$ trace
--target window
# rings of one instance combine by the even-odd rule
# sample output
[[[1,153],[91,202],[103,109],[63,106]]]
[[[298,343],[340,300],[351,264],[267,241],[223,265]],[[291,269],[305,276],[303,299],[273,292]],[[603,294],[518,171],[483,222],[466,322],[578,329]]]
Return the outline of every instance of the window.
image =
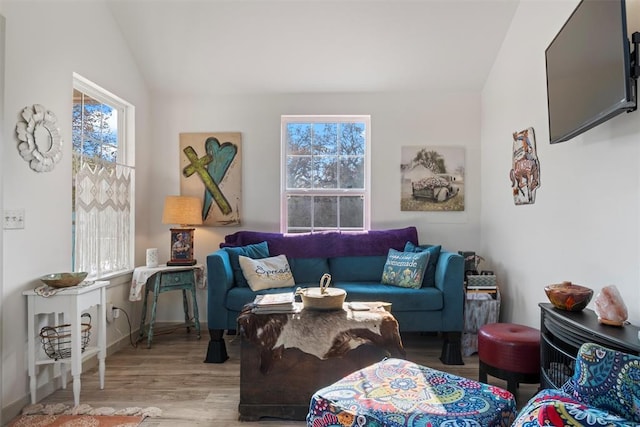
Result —
[[[73,76],[72,153],[72,205],[73,271],[87,271],[93,279],[132,269],[134,265],[133,249],[134,245],[134,166],[133,161],[134,107],[126,102],[78,75]]]
[[[281,187],[282,204],[281,209],[281,231],[290,233],[326,230],[368,230],[370,223],[369,205],[370,193],[370,176],[369,157],[370,135],[370,116],[281,116],[282,160]]]

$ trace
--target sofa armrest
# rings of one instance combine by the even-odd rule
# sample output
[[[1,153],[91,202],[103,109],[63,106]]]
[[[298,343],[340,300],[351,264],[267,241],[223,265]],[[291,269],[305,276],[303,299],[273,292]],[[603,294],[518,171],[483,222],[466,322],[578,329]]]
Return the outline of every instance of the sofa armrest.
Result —
[[[464,300],[464,260],[462,256],[456,253],[441,251],[436,267],[435,280],[435,287],[443,292],[443,301],[444,305],[443,310],[442,317],[446,322],[443,332],[460,332],[463,330],[464,318],[463,314]]]
[[[208,283],[207,288],[208,299],[207,304],[208,313],[207,311],[208,327],[211,329],[225,329],[227,322],[227,310],[225,306],[226,296],[228,290],[235,286],[234,277],[228,253],[224,249],[220,249],[207,256],[207,279]]]

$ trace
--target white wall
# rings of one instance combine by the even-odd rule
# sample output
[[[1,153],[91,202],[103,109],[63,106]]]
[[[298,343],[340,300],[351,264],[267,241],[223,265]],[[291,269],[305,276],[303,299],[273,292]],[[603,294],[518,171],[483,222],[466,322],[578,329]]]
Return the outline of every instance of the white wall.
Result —
[[[4,139],[5,131],[4,108],[4,97],[5,77],[4,73],[5,67],[5,20],[2,2],[0,0],[0,164],[3,164],[4,152]],[[0,273],[0,331],[2,327],[3,307],[3,277]],[[0,272],[4,270],[3,253],[3,234],[0,234]],[[3,174],[0,172],[0,212],[3,212]],[[3,418],[3,396],[0,390],[0,423]],[[3,370],[0,364],[0,384],[3,384]],[[0,338],[0,355],[2,355],[3,344]]]
[[[25,229],[3,231],[2,286],[2,399],[4,407],[20,407],[27,403],[28,383],[26,360],[26,300],[21,292],[39,285],[38,277],[51,272],[68,271],[71,267],[71,127],[72,72],[77,72],[137,106],[137,125],[138,157],[144,158],[148,140],[148,95],[136,65],[108,11],[101,2],[26,2],[10,1],[2,4],[2,12],[6,19],[6,84],[4,100],[5,124],[2,135],[2,203],[5,209],[25,209]],[[52,172],[35,173],[19,155],[15,135],[15,124],[23,107],[39,103],[56,114],[63,138],[63,157]],[[148,235],[145,218],[149,213],[144,203],[148,164],[140,162],[137,175],[138,214],[137,231],[140,236]],[[128,282],[109,289],[108,296],[118,305],[126,305]],[[51,370],[43,368],[39,384],[49,384]],[[108,341],[112,342],[121,335],[109,326]],[[118,328],[128,334],[126,318],[122,315]],[[145,238],[136,257],[141,263],[144,257]],[[3,415],[10,416],[7,410]]]
[[[476,249],[479,245],[479,212],[480,208],[479,183],[479,94],[459,93],[398,93],[390,94],[368,93],[332,94],[305,93],[285,95],[234,95],[198,98],[153,94],[154,140],[153,164],[162,166],[153,168],[150,179],[154,184],[149,194],[152,246],[160,248],[160,260],[169,257],[169,227],[160,223],[164,195],[179,193],[179,132],[241,131],[243,140],[243,200],[242,229],[279,232],[280,138],[280,116],[284,114],[371,114],[372,136],[372,229],[403,227],[414,224],[418,229],[421,243],[440,243],[448,250]],[[463,213],[400,212],[400,161],[401,147],[411,145],[453,145],[466,147],[466,209]],[[234,232],[239,228],[217,227],[198,227],[195,236],[195,257],[204,263],[207,254],[215,250],[226,234]],[[159,298],[174,299],[174,303],[159,303],[159,318],[179,320],[182,316],[178,297],[167,293]],[[199,295],[201,317],[206,316],[206,295],[203,290]]]
[[[597,293],[603,286],[613,284],[618,287],[629,309],[629,320],[636,325],[640,323],[639,238],[639,200],[640,112],[624,114],[565,143],[550,145],[548,136],[544,51],[576,5],[578,1],[544,1],[522,0],[484,90],[482,100],[481,160],[482,167],[481,178],[482,211],[481,216],[482,247],[481,253],[486,254],[499,275],[503,293],[503,319],[538,327],[539,323],[538,302],[548,302],[543,289],[545,285],[567,280],[593,288]],[[510,185],[512,133],[532,126],[535,131],[541,170],[541,186],[537,191],[535,205],[514,206]]]

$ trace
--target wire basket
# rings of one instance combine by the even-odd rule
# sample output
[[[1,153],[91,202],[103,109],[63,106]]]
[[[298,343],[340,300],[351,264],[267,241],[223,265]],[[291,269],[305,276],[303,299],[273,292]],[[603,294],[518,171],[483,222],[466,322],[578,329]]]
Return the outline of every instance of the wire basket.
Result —
[[[55,326],[46,326],[42,328],[39,335],[45,352],[48,357],[55,360],[69,358],[71,355],[71,324],[64,324]],[[91,332],[91,317],[89,313],[83,313],[81,316],[81,350],[83,353],[90,339]]]

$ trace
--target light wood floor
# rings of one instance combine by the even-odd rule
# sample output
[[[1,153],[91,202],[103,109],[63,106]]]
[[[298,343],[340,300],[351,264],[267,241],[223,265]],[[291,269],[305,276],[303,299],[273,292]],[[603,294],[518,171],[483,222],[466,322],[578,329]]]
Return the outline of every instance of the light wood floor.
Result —
[[[230,359],[222,364],[211,364],[203,363],[207,349],[208,333],[203,333],[202,340],[197,340],[194,333],[189,334],[182,328],[177,329],[164,327],[165,333],[155,335],[151,350],[146,348],[146,342],[136,348],[129,346],[108,357],[104,390],[100,390],[97,369],[91,369],[83,374],[80,402],[96,407],[114,407],[119,409],[129,407],[156,407],[162,409],[162,416],[157,418],[146,418],[141,425],[146,427],[205,426],[211,427],[306,426],[306,422],[266,419],[256,422],[239,422],[237,410],[239,399],[239,340],[233,336],[225,336]],[[436,335],[413,334],[402,334],[409,361],[477,380],[478,374],[478,354],[464,358],[465,365],[455,366],[440,363],[441,339]],[[60,389],[38,403],[62,403],[73,405],[72,388],[70,384],[65,390]],[[519,408],[537,391],[538,386],[522,384],[517,397]],[[505,381],[489,377],[489,383],[506,388]]]

